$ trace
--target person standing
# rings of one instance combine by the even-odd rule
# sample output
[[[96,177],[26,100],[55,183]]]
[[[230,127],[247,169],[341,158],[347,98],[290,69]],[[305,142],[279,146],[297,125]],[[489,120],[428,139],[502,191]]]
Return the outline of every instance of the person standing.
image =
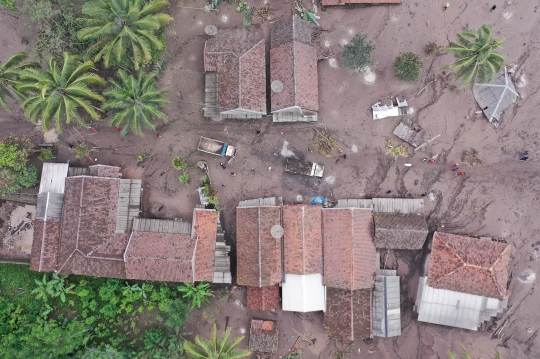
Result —
[[[491,9],[491,11],[495,10],[498,6],[498,4],[494,4]]]
[[[443,9],[444,10],[445,10],[450,6],[450,2],[447,2]]]

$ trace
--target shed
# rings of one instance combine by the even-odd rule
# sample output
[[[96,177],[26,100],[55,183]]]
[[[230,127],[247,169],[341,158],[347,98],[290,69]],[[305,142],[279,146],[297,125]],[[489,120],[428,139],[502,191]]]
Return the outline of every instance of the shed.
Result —
[[[326,289],[323,285],[322,274],[311,274],[305,275],[285,274],[285,279],[282,285],[282,308],[284,311],[305,312],[322,311],[326,311]]]
[[[500,117],[501,113],[514,103],[520,96],[516,91],[512,81],[508,74],[506,67],[496,75],[498,76],[493,83],[485,84],[481,84],[475,83],[473,87],[473,92],[475,99],[490,123],[491,123],[497,128],[500,122]]]

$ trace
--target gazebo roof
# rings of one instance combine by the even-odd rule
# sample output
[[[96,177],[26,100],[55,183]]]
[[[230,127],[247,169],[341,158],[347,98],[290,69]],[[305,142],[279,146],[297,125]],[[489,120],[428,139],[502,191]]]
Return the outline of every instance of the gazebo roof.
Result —
[[[501,113],[520,97],[516,91],[512,82],[508,75],[506,68],[504,70],[499,72],[496,79],[493,83],[485,84],[481,84],[475,83],[473,89],[475,99],[490,122],[496,127],[498,127]]]

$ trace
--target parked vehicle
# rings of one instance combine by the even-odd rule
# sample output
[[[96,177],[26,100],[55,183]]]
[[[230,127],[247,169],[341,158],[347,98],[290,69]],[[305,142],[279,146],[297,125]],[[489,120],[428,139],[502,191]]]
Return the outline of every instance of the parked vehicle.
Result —
[[[235,157],[237,153],[237,148],[229,145],[225,142],[201,136],[199,141],[198,150],[207,153],[219,156],[226,156],[231,158],[227,161],[230,163]]]
[[[287,158],[286,164],[285,171],[296,174],[300,174],[309,176],[313,176],[323,178],[324,166],[318,164],[313,162],[296,159],[292,158]]]

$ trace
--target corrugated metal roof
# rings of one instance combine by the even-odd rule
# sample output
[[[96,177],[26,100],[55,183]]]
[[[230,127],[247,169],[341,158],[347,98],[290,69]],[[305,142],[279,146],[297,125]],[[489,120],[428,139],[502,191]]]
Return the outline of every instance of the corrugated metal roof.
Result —
[[[475,99],[485,115],[491,123],[493,123],[496,128],[498,126],[501,113],[509,107],[519,96],[515,89],[513,84],[507,73],[506,67],[504,71],[500,71],[497,75],[497,79],[493,83],[487,84],[482,84],[474,83],[473,92]]]
[[[371,199],[339,199],[337,203],[336,208],[359,208],[372,209],[373,207],[373,200]]]
[[[133,221],[133,219],[139,216],[141,196],[141,180],[120,179],[119,193],[118,197],[116,217],[116,233],[126,233],[131,232]]]
[[[190,222],[172,220],[158,219],[138,218],[134,218],[133,223],[133,231],[150,232],[160,233],[183,234],[191,234],[192,228],[192,223]]]
[[[41,179],[39,193],[44,193],[48,192],[55,193],[64,193],[65,189],[65,179],[68,173],[69,164],[65,163],[44,163],[43,166]]]
[[[481,323],[505,309],[507,304],[507,300],[501,301],[497,299],[442,289],[433,288],[427,285],[427,277],[420,277],[416,304],[418,313],[418,321],[467,329],[476,331],[478,327]]]
[[[326,311],[326,289],[323,285],[322,280],[322,274],[297,275],[295,274],[285,274],[285,280],[282,285],[282,310],[287,311],[303,312],[322,311]]]
[[[283,205],[283,201],[282,197],[268,197],[266,198],[260,198],[241,201],[239,202],[238,207],[246,207],[267,206],[276,206]]]
[[[392,198],[373,198],[374,212],[401,213],[405,213],[424,214],[424,203],[423,199],[414,199]]]
[[[53,193],[48,192],[44,193],[39,193],[37,202],[36,211],[36,219],[45,219],[50,218],[61,219],[63,206],[64,194],[62,193]]]
[[[373,292],[372,323],[372,327],[373,335],[383,337],[392,337],[401,335],[400,291],[400,280],[398,276],[377,275]]]

